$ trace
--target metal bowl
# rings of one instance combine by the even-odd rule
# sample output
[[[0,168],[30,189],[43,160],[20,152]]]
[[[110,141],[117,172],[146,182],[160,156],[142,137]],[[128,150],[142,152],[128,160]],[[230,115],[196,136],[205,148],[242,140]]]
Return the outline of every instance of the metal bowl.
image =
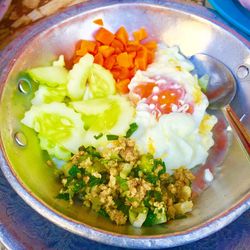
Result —
[[[32,91],[23,91],[18,88],[17,77],[18,73],[26,68],[41,65],[46,65],[62,53],[69,59],[73,53],[75,42],[82,38],[91,39],[92,34],[98,27],[93,23],[93,19],[102,18],[107,28],[114,31],[123,24],[128,30],[132,31],[142,26],[146,27],[151,37],[159,41],[163,41],[170,45],[179,45],[183,53],[188,56],[201,52],[210,54],[225,63],[235,74],[238,85],[238,91],[231,106],[242,119],[243,124],[250,130],[250,85],[249,78],[250,50],[248,41],[220,22],[215,15],[201,7],[166,1],[92,1],[77,5],[57,15],[47,19],[30,28],[2,52],[0,58],[0,86],[1,98],[0,103],[1,153],[0,158],[1,168],[7,179],[15,190],[29,205],[46,218],[67,230],[96,241],[117,246],[148,248],[161,248],[184,244],[207,236],[228,224],[250,207],[250,164],[249,157],[222,114],[218,112],[220,122],[216,130],[216,144],[211,151],[207,164],[220,163],[219,167],[213,168],[215,179],[206,189],[202,177],[204,166],[197,169],[196,191],[203,190],[195,200],[195,207],[191,216],[182,220],[177,220],[167,224],[137,229],[130,226],[117,226],[80,206],[69,206],[65,203],[54,198],[59,189],[58,185],[55,181],[52,169],[45,164],[47,155],[40,150],[35,133],[21,125],[20,121],[25,111],[29,108]],[[232,145],[226,147],[228,142]],[[226,158],[224,159],[226,149]]]

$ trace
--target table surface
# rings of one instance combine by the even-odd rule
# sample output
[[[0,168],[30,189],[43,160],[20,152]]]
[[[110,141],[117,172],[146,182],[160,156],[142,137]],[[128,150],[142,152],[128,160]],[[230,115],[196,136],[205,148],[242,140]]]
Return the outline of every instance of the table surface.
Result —
[[[91,249],[116,250],[124,248],[111,247],[88,240],[68,232],[56,226],[45,219],[28,206],[24,202],[13,190],[0,171],[0,237],[3,241],[3,246],[0,242],[0,250],[5,249],[4,245],[8,248],[17,250],[22,249],[80,249],[84,250]],[[87,0],[50,0],[14,0],[11,5],[5,17],[0,23],[0,49],[2,48],[22,32],[27,27],[38,20],[55,13],[59,10],[66,7]],[[206,238],[193,243],[170,249],[174,250],[205,249],[221,250],[225,249],[230,250],[245,250],[250,249],[250,211],[247,211],[237,220],[218,232]],[[38,8],[52,2],[54,7],[50,9],[50,13],[41,13]],[[192,2],[205,5],[205,1],[201,0],[193,0]],[[31,14],[35,12],[35,17]]]

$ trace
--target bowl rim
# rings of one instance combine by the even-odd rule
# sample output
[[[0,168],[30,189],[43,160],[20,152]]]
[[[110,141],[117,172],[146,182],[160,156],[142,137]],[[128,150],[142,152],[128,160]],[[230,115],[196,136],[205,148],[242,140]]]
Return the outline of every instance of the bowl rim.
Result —
[[[148,248],[152,247],[156,248],[171,247],[189,243],[205,237],[219,230],[240,216],[245,211],[250,208],[250,191],[244,195],[241,199],[228,209],[211,219],[189,229],[184,231],[154,236],[136,236],[119,234],[96,228],[70,218],[53,209],[40,199],[31,193],[17,176],[8,161],[3,145],[2,139],[0,133],[0,162],[1,168],[6,178],[13,188],[24,201],[35,210],[44,217],[59,226],[71,232],[102,243],[123,247],[139,248]],[[0,81],[4,83],[6,82],[8,75],[18,56],[24,47],[27,41],[33,39],[39,34],[47,29],[52,27],[63,21],[92,10],[119,4],[128,4],[135,5],[139,4],[150,5],[167,8],[186,13],[203,18],[212,23],[224,29],[232,35],[239,39],[244,45],[250,48],[250,43],[245,38],[229,27],[214,13],[203,7],[192,4],[185,4],[179,1],[175,1],[157,0],[159,1],[149,0],[144,1],[138,0],[127,0],[123,1],[115,0],[110,1],[100,0],[102,1],[94,0],[95,1],[81,3],[73,6],[59,13],[40,21],[24,31],[21,35],[9,44],[0,54]],[[0,93],[2,93],[3,83],[0,86]]]

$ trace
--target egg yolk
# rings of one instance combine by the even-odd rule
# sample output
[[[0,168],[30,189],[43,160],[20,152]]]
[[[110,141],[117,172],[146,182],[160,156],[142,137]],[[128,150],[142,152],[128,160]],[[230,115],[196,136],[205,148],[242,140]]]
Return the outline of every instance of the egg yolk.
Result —
[[[194,109],[193,104],[184,102],[186,92],[184,88],[177,84],[170,83],[159,85],[150,81],[149,83],[143,83],[136,86],[133,92],[137,94],[142,98],[145,98],[148,105],[152,113],[156,114],[156,117],[159,118],[163,114],[168,114],[172,112],[178,112],[193,113]]]
[[[146,98],[150,96],[152,93],[153,88],[158,85],[154,84],[156,83],[148,82],[150,83],[143,83],[139,85],[134,88],[133,92],[137,94],[142,98]]]

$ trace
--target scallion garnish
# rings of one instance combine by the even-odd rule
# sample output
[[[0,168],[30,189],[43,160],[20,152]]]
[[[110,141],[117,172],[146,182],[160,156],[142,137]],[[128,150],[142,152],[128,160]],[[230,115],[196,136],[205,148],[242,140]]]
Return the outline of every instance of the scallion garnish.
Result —
[[[99,134],[94,136],[95,139],[97,140],[103,136],[103,133],[101,133]]]
[[[110,141],[111,140],[116,140],[120,137],[118,135],[114,135],[110,134],[105,136],[108,138],[106,139]]]
[[[138,129],[138,125],[136,123],[132,123],[131,125],[130,123],[130,127],[128,131],[127,132],[125,137],[128,138]]]

